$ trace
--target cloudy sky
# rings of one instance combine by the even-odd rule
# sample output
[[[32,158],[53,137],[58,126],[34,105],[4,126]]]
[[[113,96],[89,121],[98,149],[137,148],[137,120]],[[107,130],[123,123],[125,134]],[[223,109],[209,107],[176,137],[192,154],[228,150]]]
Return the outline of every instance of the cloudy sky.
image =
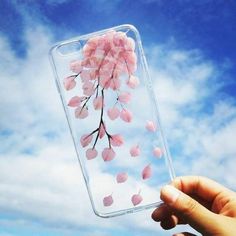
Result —
[[[123,235],[166,235],[183,230],[192,230],[187,227],[181,227],[167,232],[161,229],[159,225],[150,219],[151,210],[109,219],[98,218],[93,213],[79,167],[63,110],[57,93],[51,68],[48,59],[48,51],[53,44],[72,37],[126,23],[134,24],[140,32],[145,50],[166,136],[170,149],[176,175],[200,174],[210,177],[235,190],[236,186],[235,160],[236,154],[235,136],[236,130],[236,48],[235,44],[236,38],[236,5],[234,1],[213,0],[185,1],[140,0],[134,1],[83,0],[79,1],[57,0],[34,1],[0,0],[0,79],[1,83],[0,106],[0,236],[21,235],[86,235],[90,236]]]

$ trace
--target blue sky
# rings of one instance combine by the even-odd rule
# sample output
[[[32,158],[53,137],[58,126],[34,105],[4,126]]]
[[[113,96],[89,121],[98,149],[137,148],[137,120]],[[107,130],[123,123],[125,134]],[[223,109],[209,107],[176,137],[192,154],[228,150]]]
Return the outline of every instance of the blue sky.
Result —
[[[125,23],[134,24],[140,31],[159,103],[161,116],[173,159],[174,167],[177,174],[202,174],[217,180],[231,188],[236,189],[235,163],[236,149],[234,142],[236,127],[236,64],[236,28],[236,1],[212,1],[208,0],[192,1],[177,1],[152,0],[124,1],[92,0],[76,1],[62,0],[32,1],[13,1],[1,0],[0,5],[0,77],[2,89],[0,96],[0,217],[0,235],[97,235],[136,235],[168,235],[172,233],[163,231],[157,223],[150,221],[150,210],[139,213],[107,220],[100,219],[93,215],[85,187],[78,169],[76,158],[61,105],[56,90],[47,56],[48,50],[54,43],[68,38]],[[189,228],[179,228],[170,232],[189,230]]]

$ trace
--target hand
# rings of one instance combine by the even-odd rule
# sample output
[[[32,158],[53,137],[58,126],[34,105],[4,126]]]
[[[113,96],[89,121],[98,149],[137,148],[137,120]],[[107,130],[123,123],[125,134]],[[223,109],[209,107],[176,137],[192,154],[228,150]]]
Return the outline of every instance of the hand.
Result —
[[[212,236],[218,236],[222,235],[227,236],[231,236],[236,235],[236,193],[213,181],[204,177],[194,176],[186,176],[182,177],[179,177],[173,180],[171,184],[163,187],[161,191],[161,198],[164,203],[152,213],[153,220],[161,222],[161,228],[168,229],[174,228],[178,224],[188,224],[203,235]],[[189,233],[181,233],[174,236],[180,236],[194,235]]]

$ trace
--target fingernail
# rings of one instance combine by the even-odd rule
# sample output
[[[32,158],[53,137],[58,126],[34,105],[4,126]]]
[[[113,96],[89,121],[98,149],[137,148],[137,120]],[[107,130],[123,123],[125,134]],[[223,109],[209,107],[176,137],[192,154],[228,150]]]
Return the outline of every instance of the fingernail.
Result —
[[[162,198],[166,203],[171,204],[175,203],[175,202],[178,198],[181,192],[177,189],[174,187],[170,185],[167,185],[163,187],[161,191]]]

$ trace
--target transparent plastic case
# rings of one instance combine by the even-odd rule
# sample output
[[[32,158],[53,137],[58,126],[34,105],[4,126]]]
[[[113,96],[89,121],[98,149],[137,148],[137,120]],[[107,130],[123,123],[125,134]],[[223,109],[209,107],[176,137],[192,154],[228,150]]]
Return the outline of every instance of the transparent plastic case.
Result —
[[[50,51],[50,60],[55,73],[56,83],[64,108],[78,158],[95,214],[102,217],[110,217],[124,214],[153,207],[158,207],[161,203],[159,196],[161,187],[169,182],[174,176],[171,160],[166,142],[162,131],[156,102],[139,33],[133,25],[122,25],[116,27],[77,37],[57,44]]]

